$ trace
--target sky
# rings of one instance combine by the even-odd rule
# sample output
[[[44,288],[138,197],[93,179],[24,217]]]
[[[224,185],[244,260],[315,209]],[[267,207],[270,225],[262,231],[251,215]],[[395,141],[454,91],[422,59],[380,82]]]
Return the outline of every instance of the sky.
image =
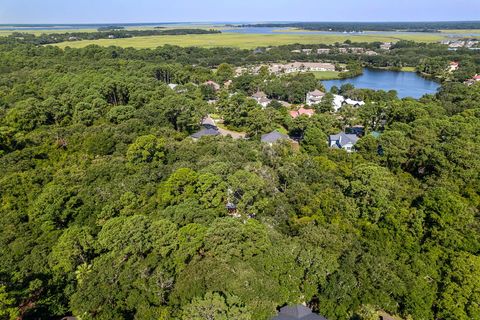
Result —
[[[255,22],[278,21],[441,21],[480,20],[480,0],[0,0],[0,24],[81,23],[128,23],[151,22]]]

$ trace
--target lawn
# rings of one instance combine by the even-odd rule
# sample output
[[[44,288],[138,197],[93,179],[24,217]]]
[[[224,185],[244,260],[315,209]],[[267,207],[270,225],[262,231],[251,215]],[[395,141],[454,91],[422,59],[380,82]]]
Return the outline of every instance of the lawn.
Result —
[[[457,30],[438,30],[442,33],[457,34],[476,34],[480,35],[480,29],[459,29]]]
[[[62,48],[68,47],[77,48],[84,47],[92,44],[96,44],[102,46],[113,46],[143,48],[153,48],[167,44],[182,46],[195,46],[208,48],[217,47],[235,47],[245,49],[252,49],[258,47],[275,46],[299,43],[300,44],[332,44],[349,40],[360,42],[385,42],[403,40],[409,40],[421,42],[436,42],[445,38],[440,35],[436,35],[428,34],[424,35],[410,34],[397,34],[390,36],[364,35],[358,35],[354,36],[348,35],[305,35],[287,34],[283,35],[259,34],[230,34],[224,33],[222,34],[190,35],[168,36],[150,36],[120,39],[110,39],[90,40],[70,42],[64,42],[56,45]]]
[[[316,79],[321,80],[331,80],[340,79],[339,75],[340,73],[341,72],[333,71],[320,71],[316,72],[310,72],[314,74]]]
[[[406,72],[416,72],[416,68],[414,67],[403,67],[402,66],[401,71]]]

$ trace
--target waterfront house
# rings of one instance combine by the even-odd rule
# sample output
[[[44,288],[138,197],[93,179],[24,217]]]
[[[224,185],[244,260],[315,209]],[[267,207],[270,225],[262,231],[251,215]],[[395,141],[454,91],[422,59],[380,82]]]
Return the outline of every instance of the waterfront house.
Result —
[[[320,103],[325,95],[325,93],[317,89],[311,92],[308,92],[306,96],[306,103],[309,107],[310,106]]]
[[[334,112],[338,112],[342,107],[345,100],[345,98],[343,96],[339,95],[333,95],[334,98],[332,104],[333,102],[333,106]]]
[[[331,148],[335,148],[342,149],[350,153],[354,151],[354,147],[356,143],[357,143],[359,139],[356,134],[348,134],[344,132],[340,132],[339,134],[329,136],[329,147]]]
[[[365,105],[365,102],[363,101],[359,101],[351,99],[345,99],[344,103],[351,106],[355,107],[359,107]]]

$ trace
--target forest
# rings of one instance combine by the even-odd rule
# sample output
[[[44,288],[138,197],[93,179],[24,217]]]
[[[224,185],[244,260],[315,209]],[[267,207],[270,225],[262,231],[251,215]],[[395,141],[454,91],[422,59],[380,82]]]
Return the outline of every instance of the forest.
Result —
[[[4,38],[0,42],[0,301],[0,319],[58,319],[70,315],[87,319],[218,319],[269,320],[285,304],[304,303],[330,320],[371,320],[381,310],[408,320],[427,319],[480,320],[480,82],[467,86],[462,82],[480,71],[480,53],[467,50],[449,51],[442,45],[399,42],[390,51],[371,56],[345,54],[301,55],[291,52],[297,45],[258,50],[184,48],[169,46],[141,50],[94,46],[78,49],[39,46],[24,39]],[[418,99],[399,99],[395,92],[372,91],[345,86],[334,89],[346,97],[365,100],[365,106],[333,112],[329,103],[319,103],[314,116],[291,119],[285,106],[274,101],[264,109],[248,97],[260,89],[273,99],[300,103],[308,91],[324,88],[311,74],[273,75],[263,68],[259,74],[235,76],[235,67],[290,60],[320,60],[372,67],[414,67],[425,76],[436,78],[443,85],[437,94]],[[228,129],[246,131],[248,140],[219,136],[192,140],[189,136],[200,129],[201,119],[212,112],[223,118]],[[361,125],[366,129],[353,154],[328,148],[327,137],[353,125]],[[300,138],[296,147],[285,141],[270,145],[260,142],[260,135],[278,129]],[[460,69],[446,76],[449,61],[460,61]],[[204,82],[214,80],[222,87],[217,92]],[[351,44],[376,49],[380,44]],[[236,206],[236,217],[227,208],[231,202]]]
[[[442,22],[306,22],[284,23],[266,23],[245,25],[243,26],[262,27],[288,27],[299,28],[307,30],[327,31],[346,32],[379,31],[398,31],[421,32],[438,32],[441,30],[453,30],[476,29],[480,29],[480,22],[476,21],[446,21]]]
[[[215,30],[207,30],[195,28],[170,29],[134,30],[127,30],[121,27],[109,26],[111,27],[102,27],[98,29],[98,32],[87,32],[73,31],[62,33],[44,33],[37,36],[31,33],[25,32],[14,32],[5,39],[0,39],[0,42],[11,39],[16,43],[26,43],[39,45],[43,45],[59,43],[68,41],[93,40],[115,38],[128,38],[144,36],[180,35],[197,34],[214,34],[221,33],[221,31]]]

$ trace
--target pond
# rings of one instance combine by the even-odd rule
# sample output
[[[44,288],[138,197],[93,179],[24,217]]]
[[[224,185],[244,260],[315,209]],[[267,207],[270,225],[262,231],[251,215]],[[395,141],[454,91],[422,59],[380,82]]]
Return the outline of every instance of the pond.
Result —
[[[355,88],[364,88],[378,90],[383,90],[387,91],[392,90],[396,90],[398,94],[399,98],[411,97],[417,99],[426,94],[435,94],[440,86],[437,82],[426,79],[413,72],[399,72],[383,70],[365,69],[363,75],[356,77],[347,79],[322,81],[326,89],[330,90],[333,85],[339,87],[344,84],[349,83],[355,86]]]

